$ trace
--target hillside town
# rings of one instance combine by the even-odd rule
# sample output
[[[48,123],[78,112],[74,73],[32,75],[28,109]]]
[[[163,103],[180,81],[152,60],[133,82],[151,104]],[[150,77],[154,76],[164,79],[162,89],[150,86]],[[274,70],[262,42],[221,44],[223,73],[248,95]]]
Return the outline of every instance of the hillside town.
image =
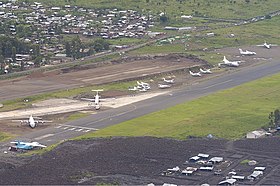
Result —
[[[0,13],[1,27],[0,31],[1,37],[7,37],[16,41],[17,45],[7,44],[2,44],[2,54],[4,59],[0,59],[2,73],[9,73],[12,68],[19,68],[22,70],[34,65],[37,66],[54,62],[61,62],[79,58],[109,49],[109,44],[105,39],[130,38],[143,38],[147,33],[147,29],[154,26],[154,17],[151,15],[143,15],[136,11],[132,10],[104,9],[90,9],[81,7],[66,5],[62,7],[47,7],[41,3],[37,2],[32,3],[20,2],[13,0],[8,2],[0,2]],[[81,41],[80,37],[95,39],[90,43],[85,43]],[[24,51],[18,45],[24,45]],[[117,49],[123,46],[113,46]],[[15,46],[14,50],[12,46]]]

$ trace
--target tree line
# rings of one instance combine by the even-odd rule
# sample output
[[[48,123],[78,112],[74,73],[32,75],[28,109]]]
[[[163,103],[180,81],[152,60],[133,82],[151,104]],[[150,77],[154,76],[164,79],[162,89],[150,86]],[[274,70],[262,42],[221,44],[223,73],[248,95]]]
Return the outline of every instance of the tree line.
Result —
[[[16,61],[16,55],[17,53],[24,54],[31,54],[33,59],[34,59],[38,56],[40,56],[40,49],[38,45],[34,44],[24,43],[26,42],[21,41],[16,38],[11,37],[2,35],[0,35],[0,74],[3,74],[4,72],[4,67],[7,65],[12,65],[10,64],[11,62],[15,63]],[[23,70],[24,66],[24,64],[20,64],[21,66],[21,70]],[[13,61],[8,60],[4,60],[7,58],[11,58],[12,60]]]
[[[68,57],[72,57],[75,59],[76,59],[91,55],[95,53],[101,52],[109,49],[109,43],[103,39],[98,39],[92,42],[88,43],[82,43],[82,42],[78,36],[69,41],[66,41],[65,44],[66,56]]]

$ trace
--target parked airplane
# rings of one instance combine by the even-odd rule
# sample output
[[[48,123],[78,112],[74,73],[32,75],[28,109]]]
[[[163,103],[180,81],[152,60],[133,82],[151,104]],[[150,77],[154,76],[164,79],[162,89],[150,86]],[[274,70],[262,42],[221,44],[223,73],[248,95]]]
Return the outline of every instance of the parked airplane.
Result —
[[[173,84],[174,83],[174,79],[168,79],[162,78],[165,83],[168,83]]]
[[[103,89],[98,89],[100,90],[91,90],[96,92],[96,94],[93,99],[89,98],[81,98],[82,100],[91,101],[89,102],[94,102],[94,106],[96,110],[99,110],[100,108],[100,101],[104,101],[107,99],[101,99],[101,96],[99,94],[100,91],[103,91]]]
[[[194,18],[193,17],[192,15],[182,15],[181,18],[190,19]]]
[[[151,86],[149,84],[141,81],[142,82],[137,81],[137,84],[141,86]]]
[[[225,56],[224,55],[223,63],[220,63],[218,64],[219,66],[224,65],[232,67],[238,67],[240,65],[241,61],[231,61],[227,60]]]
[[[248,51],[249,50],[243,51],[243,50],[239,48],[240,54],[243,55],[256,55],[256,52]]]
[[[200,72],[195,73],[191,71],[188,72],[194,77],[201,77],[202,75],[201,76]]]
[[[15,121],[20,121],[21,123],[25,123],[29,125],[31,128],[35,128],[39,123],[49,123],[53,121],[45,120],[40,119],[42,118],[36,119],[35,120],[31,114],[28,120],[12,120]]]
[[[136,87],[140,90],[138,91],[146,92],[146,91],[151,89],[150,85],[147,83],[140,81],[142,82],[137,81],[138,86]]]
[[[212,74],[211,69],[206,69],[204,70],[200,68],[200,72],[204,74]]]
[[[129,87],[128,91],[129,90],[131,91],[135,91],[139,90],[138,87],[134,86],[135,87]]]
[[[172,86],[169,84],[158,84],[158,87],[161,89],[170,88]]]
[[[263,44],[259,45],[256,46],[261,46],[266,48],[269,49],[273,46],[279,46],[274,44],[269,44],[265,41]]]
[[[9,143],[15,144],[15,148],[17,149],[30,150],[36,148],[43,148],[48,147],[37,142],[25,142],[17,140],[15,141]]]

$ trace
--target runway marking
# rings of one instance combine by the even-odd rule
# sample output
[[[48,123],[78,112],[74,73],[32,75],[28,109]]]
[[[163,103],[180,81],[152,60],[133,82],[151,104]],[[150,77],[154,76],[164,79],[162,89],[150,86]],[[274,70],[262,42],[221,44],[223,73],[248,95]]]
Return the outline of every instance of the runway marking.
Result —
[[[82,129],[76,129],[78,130],[74,130],[78,132],[84,130]]]
[[[91,130],[85,130],[87,131],[82,131],[85,132],[89,132]]]
[[[66,129],[65,130],[69,128],[70,127],[66,127],[62,129]]]
[[[229,80],[219,83],[214,84],[203,88],[203,90],[206,89],[213,87],[217,85],[219,85],[227,83],[233,81],[231,78],[230,80]]]
[[[33,139],[38,140],[39,140],[49,137],[54,136],[54,134],[48,134],[41,136]]]
[[[63,126],[56,126],[58,127],[54,127],[57,128],[61,128]]]
[[[65,124],[61,124],[62,127],[66,127],[63,129],[66,129],[71,130],[67,128],[75,128],[73,130],[77,128],[81,129],[92,130],[99,130],[99,129],[87,127],[79,126],[69,125]]]
[[[72,130],[70,131],[77,129],[75,128],[71,128],[67,130]]]

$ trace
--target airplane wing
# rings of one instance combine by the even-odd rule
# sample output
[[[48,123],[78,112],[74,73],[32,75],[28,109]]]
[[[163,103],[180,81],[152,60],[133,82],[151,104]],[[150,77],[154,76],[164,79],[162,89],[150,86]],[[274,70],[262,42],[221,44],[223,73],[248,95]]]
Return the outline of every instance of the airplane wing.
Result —
[[[29,144],[34,147],[41,147],[43,148],[48,147],[37,142],[33,142]]]
[[[12,122],[18,122],[25,123],[29,123],[29,120],[12,120]]]
[[[54,121],[46,120],[35,120],[35,123],[50,123]]]
[[[94,102],[96,100],[93,98],[81,98],[81,100],[89,101]]]

